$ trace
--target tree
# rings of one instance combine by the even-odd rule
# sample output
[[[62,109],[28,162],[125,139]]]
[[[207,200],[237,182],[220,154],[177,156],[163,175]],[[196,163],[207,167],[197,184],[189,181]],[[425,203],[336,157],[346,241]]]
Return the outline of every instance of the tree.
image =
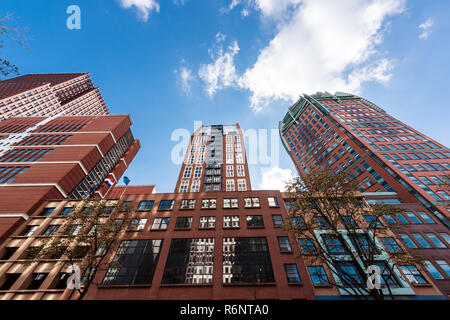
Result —
[[[73,207],[65,210],[65,221],[58,230],[63,231],[49,237],[41,239],[41,246],[30,251],[26,258],[26,263],[31,263],[49,259],[59,259],[63,256],[66,261],[62,269],[67,271],[66,262],[70,267],[71,273],[76,273],[76,269],[84,270],[80,288],[74,288],[79,292],[78,299],[81,300],[85,296],[94,279],[97,272],[107,267],[104,259],[109,248],[115,244],[119,239],[122,226],[127,225],[131,214],[135,209],[120,201],[114,205],[109,205],[105,200],[94,198],[82,201],[81,206]],[[76,290],[72,290],[68,298],[70,299]]]
[[[421,262],[421,257],[403,251],[396,242],[391,244],[393,249],[389,257],[379,242],[380,238],[395,239],[392,233],[380,222],[380,217],[400,214],[402,210],[393,206],[384,204],[376,204],[372,205],[365,203],[358,189],[358,182],[350,179],[346,173],[336,174],[326,170],[318,170],[300,176],[300,179],[294,179],[287,184],[287,193],[290,200],[288,220],[284,227],[286,231],[298,238],[302,250],[301,254],[307,265],[327,265],[335,281],[329,281],[330,285],[334,286],[359,299],[368,299],[383,300],[388,296],[393,299],[392,288],[400,284],[397,274],[398,265],[415,264]],[[379,268],[381,286],[378,290],[373,281],[368,282],[367,274],[371,274],[372,265]],[[400,280],[404,281],[401,275]]]
[[[0,49],[4,48],[5,40],[2,38],[9,38],[15,42],[21,47],[25,49],[29,49],[26,44],[28,38],[25,34],[29,29],[22,27],[11,26],[7,25],[8,21],[12,21],[15,20],[13,13],[8,13],[0,18]],[[19,74],[18,67],[14,65],[9,61],[0,57],[0,73],[4,78],[10,74]]]

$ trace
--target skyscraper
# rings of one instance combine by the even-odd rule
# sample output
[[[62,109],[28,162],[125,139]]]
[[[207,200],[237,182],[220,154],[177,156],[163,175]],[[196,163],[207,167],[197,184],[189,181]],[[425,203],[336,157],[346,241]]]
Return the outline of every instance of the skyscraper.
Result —
[[[247,162],[243,135],[239,124],[233,125],[221,125],[203,126],[197,129],[192,136],[186,153],[184,162],[181,168],[175,191],[180,193],[189,192],[234,191],[244,191],[251,190],[251,186]]]
[[[369,202],[383,202],[399,206],[406,210],[404,214],[391,219],[387,217],[387,222],[409,248],[421,255],[429,258],[430,264],[439,267],[438,261],[449,260],[450,250],[441,250],[450,247],[448,235],[450,190],[448,176],[450,172],[450,150],[446,147],[388,114],[382,109],[373,103],[356,95],[338,92],[333,95],[327,92],[310,95],[305,95],[289,108],[287,113],[278,126],[282,142],[286,150],[291,157],[299,173],[307,173],[315,169],[329,169],[335,173],[346,171],[352,179],[356,179]],[[450,293],[450,281],[441,281],[445,277],[437,275],[436,282],[444,292]],[[446,274],[442,268],[440,273]]]
[[[108,190],[108,185],[104,182],[107,177],[116,183],[139,150],[139,141],[134,139],[130,129],[131,119],[126,115],[109,116],[79,116],[48,118],[36,117],[21,117],[9,119],[0,122],[0,239],[12,231],[15,225],[23,221],[47,199],[85,199],[95,192],[102,197]]]
[[[29,74],[6,80],[0,82],[0,121],[16,116],[54,116],[63,112],[65,116],[74,115],[107,115],[109,113],[102,96],[98,88],[94,86],[88,73],[63,73],[59,74]]]

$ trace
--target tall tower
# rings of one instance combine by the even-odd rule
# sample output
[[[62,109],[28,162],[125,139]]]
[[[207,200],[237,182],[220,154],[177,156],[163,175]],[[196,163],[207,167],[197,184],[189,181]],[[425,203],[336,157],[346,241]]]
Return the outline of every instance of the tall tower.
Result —
[[[102,198],[109,189],[105,179],[107,178],[115,184],[127,168],[139,149],[139,141],[134,139],[130,129],[131,119],[126,115],[108,116],[77,116],[52,118],[32,117],[23,117],[8,119],[0,122],[0,238],[17,223],[25,219],[45,201],[51,199],[86,199],[95,192]]]
[[[450,259],[449,212],[450,191],[448,177],[450,170],[450,150],[444,146],[391,116],[379,107],[363,98],[350,94],[337,92],[333,95],[329,93],[318,93],[310,96],[305,95],[289,108],[287,113],[278,126],[283,145],[295,164],[299,173],[306,173],[315,169],[330,169],[336,173],[346,171],[352,179],[357,179],[359,186],[369,203],[381,202],[394,205],[405,210],[402,214],[395,217],[384,217],[385,222],[412,252],[426,258],[424,267],[440,289],[448,295],[450,291],[450,279],[445,264]]]
[[[238,123],[234,125],[220,125],[202,126],[195,131],[191,138],[179,176],[174,192],[201,192],[224,191],[250,191],[251,187],[244,142],[244,137]]]
[[[65,116],[74,115],[107,115],[109,113],[99,89],[94,86],[88,73],[63,73],[59,74],[29,74],[6,80],[0,82],[0,121],[13,117],[22,116],[54,116],[63,112]]]

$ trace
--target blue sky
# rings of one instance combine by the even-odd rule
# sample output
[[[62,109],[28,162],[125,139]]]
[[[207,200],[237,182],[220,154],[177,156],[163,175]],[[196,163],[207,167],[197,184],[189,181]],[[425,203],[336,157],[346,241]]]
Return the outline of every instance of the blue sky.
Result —
[[[11,12],[18,18],[12,24],[29,27],[28,51],[8,40],[1,54],[19,67],[21,73],[90,72],[95,85],[99,86],[107,104],[113,114],[130,114],[133,121],[133,133],[141,142],[142,147],[127,173],[133,184],[156,184],[158,192],[173,192],[180,166],[171,161],[171,150],[178,143],[170,140],[172,132],[180,127],[192,131],[195,119],[207,124],[229,124],[239,122],[243,129],[276,129],[286,110],[300,94],[321,91],[344,91],[356,93],[372,101],[397,118],[445,145],[450,146],[449,124],[450,110],[446,93],[450,92],[450,65],[448,61],[450,26],[450,2],[445,0],[234,0],[137,0],[55,1],[3,0],[0,4],[0,15]],[[253,188],[272,187],[278,185],[294,167],[280,143],[278,163],[250,165]],[[74,4],[81,8],[81,30],[70,30],[66,27],[67,7]]]

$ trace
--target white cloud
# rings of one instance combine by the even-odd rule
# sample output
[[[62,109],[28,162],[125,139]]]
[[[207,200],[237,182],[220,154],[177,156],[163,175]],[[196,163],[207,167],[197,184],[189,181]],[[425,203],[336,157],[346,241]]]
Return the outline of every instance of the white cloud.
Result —
[[[140,20],[141,19],[144,21],[148,21],[149,15],[152,10],[159,12],[160,8],[160,7],[159,3],[155,0],[120,0],[120,2],[123,8],[130,8],[134,5],[138,10]]]
[[[244,8],[243,10],[242,8],[241,15],[243,18],[248,16],[250,13],[250,11],[246,8]]]
[[[427,39],[432,32],[432,28],[434,25],[434,20],[430,18],[426,20],[426,21],[419,25],[419,29],[421,29],[421,34],[420,32],[419,38],[424,40]]]
[[[270,102],[280,99],[291,102],[296,100],[303,93],[313,93],[319,91],[345,91],[358,93],[364,82],[374,81],[386,84],[392,77],[393,63],[388,57],[381,55],[379,47],[382,41],[386,21],[389,16],[401,14],[405,9],[406,0],[246,0],[247,5],[259,10],[263,16],[274,18],[277,33],[265,48],[261,50],[254,64],[241,75],[236,76],[233,59],[238,50],[232,52],[227,61],[233,76],[215,87],[217,77],[211,69],[208,77],[204,76],[209,82],[208,92],[211,96],[218,90],[227,86],[233,86],[248,89],[251,93],[251,107],[255,112],[262,111]]]
[[[178,82],[182,89],[185,94],[190,94],[191,90],[191,83],[195,80],[195,76],[189,68],[183,66],[179,69],[174,71],[178,76]]]
[[[291,180],[294,176],[291,169],[282,169],[278,167],[272,167],[271,169],[263,173],[262,174],[262,180],[259,186],[260,189],[271,190],[276,190],[285,191],[285,187],[287,182]]]
[[[237,41],[233,41],[224,51],[222,44],[218,44],[223,42],[226,37],[219,33],[216,35],[217,43],[216,48],[210,50],[210,56],[213,62],[209,64],[201,64],[199,71],[199,76],[205,83],[205,89],[211,98],[217,90],[236,85],[238,77],[234,63],[234,57],[240,51]]]

